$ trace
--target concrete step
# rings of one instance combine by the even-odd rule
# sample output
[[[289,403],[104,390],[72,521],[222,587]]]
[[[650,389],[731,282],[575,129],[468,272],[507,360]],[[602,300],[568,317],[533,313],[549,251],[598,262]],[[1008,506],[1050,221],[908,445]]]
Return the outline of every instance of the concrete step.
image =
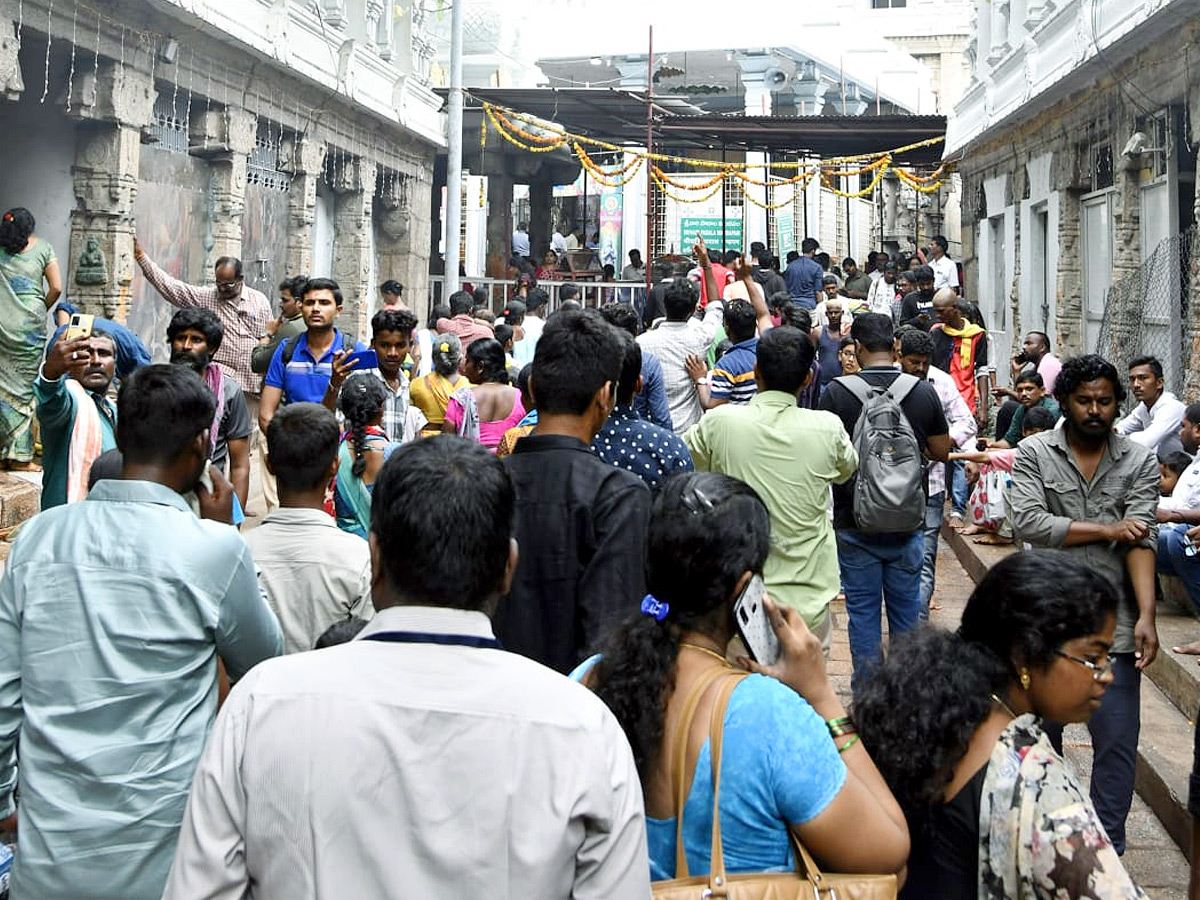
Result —
[[[7,472],[0,472],[0,531],[8,532],[40,511],[40,477],[36,480]]]
[[[1156,618],[1160,649],[1155,661],[1147,668],[1146,673],[1178,711],[1189,719],[1194,719],[1200,706],[1200,657],[1173,653],[1170,648],[1191,643],[1200,638],[1200,622],[1193,616],[1181,614],[1164,606],[1160,607]]]
[[[1164,585],[1168,597],[1159,607],[1158,624],[1160,651],[1154,663],[1147,670],[1141,689],[1142,711],[1135,788],[1184,854],[1191,854],[1191,819],[1186,806],[1192,764],[1195,717],[1200,706],[1200,666],[1195,664],[1200,657],[1182,656],[1172,653],[1170,647],[1200,639],[1200,620],[1182,611],[1178,598],[1181,585]],[[977,583],[995,563],[1014,552],[1016,548],[980,545],[944,526],[942,533],[963,567]]]
[[[1141,724],[1135,785],[1137,791],[1161,822],[1185,855],[1191,855],[1191,817],[1187,809],[1188,788],[1193,759],[1194,721],[1181,714],[1163,692],[1149,678],[1143,678],[1141,689]]]

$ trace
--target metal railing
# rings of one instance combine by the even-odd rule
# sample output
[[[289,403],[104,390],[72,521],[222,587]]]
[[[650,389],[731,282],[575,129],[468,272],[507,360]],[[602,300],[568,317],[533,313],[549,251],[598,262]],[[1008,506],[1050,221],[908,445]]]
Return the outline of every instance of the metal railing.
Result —
[[[564,286],[571,285],[579,290],[578,301],[586,308],[597,308],[609,302],[631,302],[640,308],[645,292],[645,282],[615,281],[609,282],[577,281],[565,280],[540,280],[536,286],[549,292],[549,312],[555,311],[561,304],[560,292]],[[484,288],[488,293],[490,307],[493,312],[500,313],[510,300],[516,297],[516,286],[512,280],[467,277],[459,280],[464,284],[469,284],[474,288]],[[429,306],[443,302],[445,283],[444,276],[430,276]]]

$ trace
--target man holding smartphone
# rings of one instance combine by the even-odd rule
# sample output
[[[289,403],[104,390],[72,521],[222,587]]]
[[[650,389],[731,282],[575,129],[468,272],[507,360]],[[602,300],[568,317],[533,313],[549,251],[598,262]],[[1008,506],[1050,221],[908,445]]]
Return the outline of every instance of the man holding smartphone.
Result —
[[[259,415],[259,426],[264,434],[280,403],[313,402],[321,403],[331,410],[336,410],[337,397],[342,383],[355,367],[355,360],[349,358],[352,353],[367,349],[359,343],[350,344],[334,324],[343,304],[340,287],[336,281],[326,278],[314,278],[307,281],[303,289],[301,308],[307,332],[281,344],[276,350],[265,378]]]
[[[87,492],[88,475],[92,462],[104,452],[115,448],[116,407],[106,396],[114,375],[116,359],[115,341],[108,333],[88,327],[88,332],[74,339],[59,339],[49,350],[34,385],[43,448],[42,511],[84,498]]]

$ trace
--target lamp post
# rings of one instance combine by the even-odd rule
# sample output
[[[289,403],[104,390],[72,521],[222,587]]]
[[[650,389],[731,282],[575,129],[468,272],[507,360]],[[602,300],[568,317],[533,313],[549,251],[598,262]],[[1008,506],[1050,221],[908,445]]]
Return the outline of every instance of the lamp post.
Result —
[[[451,0],[450,70],[449,74],[447,168],[445,214],[445,261],[443,303],[453,293],[459,289],[460,239],[462,208],[461,194],[462,172],[462,136],[464,99],[463,76],[463,8],[466,0]]]

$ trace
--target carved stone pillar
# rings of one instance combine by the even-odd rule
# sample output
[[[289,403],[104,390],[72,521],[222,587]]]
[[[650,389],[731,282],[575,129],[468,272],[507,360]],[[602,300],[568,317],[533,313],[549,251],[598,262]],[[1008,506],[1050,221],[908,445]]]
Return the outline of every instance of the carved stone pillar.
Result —
[[[16,101],[25,88],[18,60],[19,47],[15,34],[15,23],[7,19],[0,21],[0,90],[0,97],[7,100]]]
[[[210,114],[206,127],[215,125],[219,140],[209,147],[208,154],[210,162],[210,189],[212,196],[212,224],[213,245],[204,269],[210,272],[216,259],[226,255],[240,258],[242,247],[242,221],[245,205],[246,179],[249,155],[254,146],[257,124],[255,115],[241,108],[231,107],[224,111]]]
[[[421,298],[415,291],[410,279],[409,259],[412,249],[412,186],[408,177],[384,172],[374,199],[374,218],[376,229],[376,250],[378,265],[378,282],[393,278],[405,286],[404,301],[411,309]]]
[[[324,146],[311,137],[292,144],[285,142],[281,150],[280,168],[291,175],[288,200],[289,214],[287,252],[285,270],[286,276],[307,275],[312,272],[314,241],[313,227],[315,219],[317,185],[322,173],[325,150]]]
[[[87,312],[123,320],[128,310],[133,272],[133,205],[137,190],[141,128],[151,123],[155,93],[149,75],[109,62],[101,62],[92,105],[72,108],[80,121],[77,127],[76,157],[72,172],[77,207],[71,211],[71,232],[66,266],[67,290],[76,306]]]
[[[345,304],[337,325],[357,340],[367,336],[373,289],[370,276],[373,226],[372,209],[376,175],[373,163],[357,158],[338,171],[335,186],[335,245],[333,263],[333,277],[340,285]]]

